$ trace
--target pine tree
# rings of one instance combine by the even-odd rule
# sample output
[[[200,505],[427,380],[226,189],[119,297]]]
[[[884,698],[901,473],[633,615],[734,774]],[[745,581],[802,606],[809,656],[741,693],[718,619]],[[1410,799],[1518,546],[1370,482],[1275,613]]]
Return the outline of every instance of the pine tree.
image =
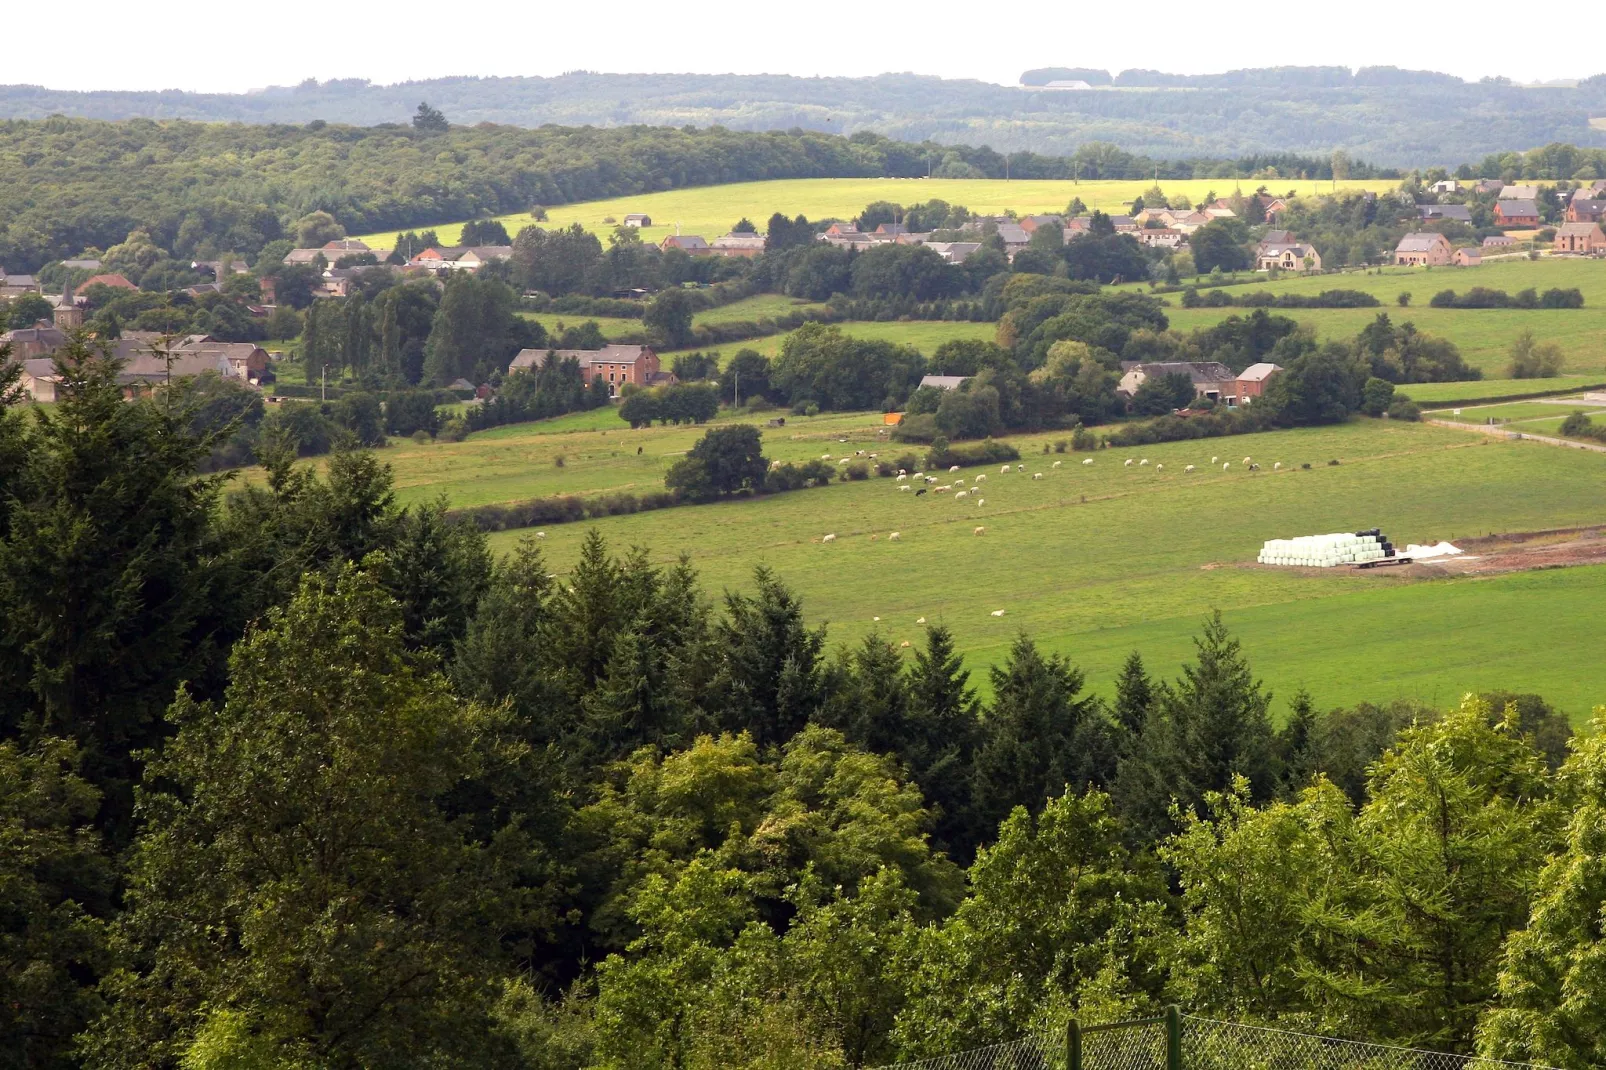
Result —
[[[729,731],[748,731],[760,746],[785,743],[817,713],[824,698],[820,660],[825,638],[824,629],[808,629],[799,599],[777,578],[763,566],[755,570],[756,597],[733,592],[726,595],[726,617],[716,625],[716,645],[722,652],[722,663],[712,684],[710,710],[719,710]]]
[[[1122,731],[1129,746],[1141,736],[1147,724],[1155,699],[1153,684],[1147,674],[1140,654],[1134,651],[1124,663],[1116,682],[1116,700],[1113,712],[1116,724]]]
[[[969,673],[955,653],[952,635],[946,627],[937,625],[927,627],[926,650],[916,652],[908,677],[909,696],[906,734],[897,751],[937,813],[936,836],[959,862],[968,862],[977,846],[988,834],[972,814],[974,758],[980,727],[980,706],[974,690],[968,687]]]

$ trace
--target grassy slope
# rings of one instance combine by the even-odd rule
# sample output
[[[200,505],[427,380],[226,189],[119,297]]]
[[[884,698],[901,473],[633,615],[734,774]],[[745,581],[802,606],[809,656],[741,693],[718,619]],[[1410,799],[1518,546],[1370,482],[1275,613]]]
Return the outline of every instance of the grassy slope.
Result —
[[[1566,372],[1589,375],[1594,383],[1606,378],[1606,351],[1597,342],[1606,325],[1606,262],[1576,259],[1545,259],[1535,262],[1517,260],[1491,263],[1475,268],[1387,269],[1381,274],[1349,274],[1308,278],[1288,278],[1255,286],[1232,287],[1229,291],[1237,296],[1258,291],[1311,294],[1334,288],[1353,289],[1375,294],[1386,306],[1378,309],[1285,310],[1280,313],[1315,327],[1322,338],[1352,337],[1380,312],[1387,312],[1395,322],[1412,321],[1423,331],[1454,341],[1468,361],[1493,379],[1504,375],[1510,345],[1523,330],[1532,330],[1537,338],[1558,343],[1567,357]],[[1463,292],[1475,285],[1514,293],[1527,288],[1576,287],[1584,293],[1586,307],[1576,310],[1457,310],[1426,307],[1433,294],[1448,288]],[[1167,312],[1173,327],[1185,331],[1213,324],[1229,315],[1246,313],[1243,309],[1181,309],[1174,294]],[[1412,293],[1411,307],[1399,308],[1394,300],[1402,292]]]
[[[724,234],[742,217],[761,227],[776,210],[792,216],[802,213],[810,219],[853,217],[872,201],[887,200],[906,205],[940,199],[981,214],[1062,212],[1075,196],[1090,208],[1121,211],[1153,183],[1146,181],[1032,181],[912,179],[794,179],[683,189],[549,208],[545,227],[566,226],[576,222],[600,235],[611,231],[614,225],[603,222],[608,217],[621,221],[627,213],[647,213],[656,225],[642,230],[644,240],[659,241],[677,231],[713,238]],[[1250,190],[1259,182],[1220,179],[1162,182],[1167,195],[1184,194],[1196,201],[1213,190],[1218,196],[1230,196],[1238,185]],[[1279,194],[1294,190],[1306,195],[1318,187],[1326,193],[1334,184],[1277,180],[1266,184]],[[511,235],[534,221],[527,213],[499,217]],[[394,231],[363,236],[370,246],[392,248]],[[1385,190],[1398,184],[1390,181],[1340,183],[1340,187]],[[443,242],[455,241],[461,229],[459,224],[434,227]]]
[[[1447,702],[1469,687],[1511,686],[1541,690],[1578,715],[1606,699],[1606,669],[1594,655],[1606,640],[1606,619],[1594,611],[1606,569],[1590,568],[1486,579],[1428,579],[1428,569],[1310,575],[1243,567],[1264,538],[1377,525],[1404,542],[1599,522],[1606,513],[1606,457],[1419,426],[1366,422],[1341,427],[1101,453],[1089,467],[1075,454],[1045,458],[1037,451],[1055,435],[1021,440],[1028,475],[988,473],[984,507],[934,494],[918,499],[879,479],[764,499],[611,518],[595,525],[617,546],[646,545],[660,561],[690,553],[711,591],[748,586],[754,565],[772,565],[804,595],[811,618],[832,622],[832,639],[851,641],[878,626],[895,640],[917,640],[919,615],[951,624],[974,669],[997,661],[1021,628],[1086,668],[1091,684],[1105,690],[1125,653],[1138,647],[1167,673],[1183,656],[1203,614],[1218,606],[1247,641],[1259,670],[1282,695],[1307,685],[1323,704],[1409,695]],[[405,500],[447,494],[456,505],[566,491],[658,487],[663,469],[698,436],[695,430],[580,432],[530,425],[474,436],[466,443],[387,450]],[[765,434],[768,455],[792,460],[862,448],[893,455],[903,448],[877,444],[875,416],[800,418]],[[552,527],[543,544],[557,568],[568,567],[589,524]],[[1234,469],[1182,473],[1187,462],[1204,467],[1212,452],[1231,457]],[[1165,471],[1119,463],[1139,454],[1165,464]],[[1244,453],[1268,463],[1254,476],[1240,469]],[[1274,474],[1270,460],[1314,465]],[[492,536],[503,551],[528,532]],[[898,544],[867,536],[901,530]],[[827,531],[840,536],[831,546],[816,542]]]

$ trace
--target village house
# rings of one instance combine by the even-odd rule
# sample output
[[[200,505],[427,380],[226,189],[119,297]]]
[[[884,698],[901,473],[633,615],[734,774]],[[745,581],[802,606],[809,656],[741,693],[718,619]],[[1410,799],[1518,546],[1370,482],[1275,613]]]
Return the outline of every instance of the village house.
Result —
[[[1475,267],[1481,265],[1481,251],[1475,248],[1467,247],[1456,250],[1452,261],[1454,265],[1464,267]]]
[[[1588,223],[1593,224],[1601,222],[1606,215],[1606,199],[1597,199],[1574,197],[1568,204],[1564,219],[1568,223]]]
[[[1176,249],[1186,244],[1186,237],[1181,231],[1175,228],[1164,227],[1156,228],[1145,227],[1137,232],[1135,236],[1140,243],[1149,247]]]
[[[116,380],[126,398],[142,397],[171,380],[190,377],[211,371],[225,378],[236,378],[258,386],[265,378],[269,363],[268,353],[255,343],[221,343],[206,335],[189,336],[165,350],[158,349],[163,337],[155,332],[126,331],[111,345],[110,356],[123,363]],[[0,336],[0,342],[13,341],[13,355],[22,361],[20,386],[36,402],[58,401],[60,381],[51,355],[66,342],[66,336],[60,329],[41,323],[35,328]],[[24,335],[21,346],[12,336]]]
[[[1039,214],[1025,216],[1019,221],[1022,228],[1029,234],[1034,233],[1039,227],[1051,224],[1063,227],[1065,222],[1064,217],[1056,214]]]
[[[40,292],[41,287],[36,278],[29,274],[5,274],[0,270],[0,297],[9,298],[14,298]]]
[[[1112,215],[1110,218],[1112,226],[1117,233],[1133,233],[1142,228],[1130,215]]]
[[[1498,191],[1498,200],[1515,200],[1536,201],[1539,195],[1539,187],[1535,185],[1503,185]]]
[[[706,240],[700,235],[672,235],[664,239],[660,244],[660,249],[667,252],[672,249],[677,249],[692,255],[707,255],[709,251],[709,246]]]
[[[1453,193],[1459,191],[1459,183],[1453,179],[1445,179],[1432,184],[1428,189],[1434,193]]]
[[[928,242],[927,247],[938,253],[947,262],[951,264],[962,264],[972,254],[981,248],[981,244],[977,242]]]
[[[1395,251],[1395,264],[1405,266],[1441,266],[1450,263],[1453,253],[1450,243],[1444,235],[1432,232],[1413,232],[1405,235],[1398,244]]]
[[[839,238],[860,234],[858,227],[853,222],[838,222],[830,225],[824,232],[824,237],[831,238]]]
[[[946,375],[924,375],[917,386],[923,388],[930,387],[943,390],[954,390],[959,388],[961,384],[969,380],[972,376]]]
[[[1482,247],[1486,249],[1511,247],[1516,244],[1515,239],[1507,235],[1502,234],[1486,236],[1482,241]]]
[[[133,291],[139,289],[121,273],[98,274],[87,279],[78,287],[79,292],[83,292],[94,286],[101,285],[116,289]]]
[[[615,397],[626,383],[644,387],[674,381],[674,377],[661,371],[659,357],[651,347],[639,345],[608,344],[599,350],[560,350],[526,349],[519,352],[509,365],[508,372],[544,367],[549,360],[575,359],[579,364],[583,378],[589,381],[599,379],[607,381],[610,397]]]
[[[1568,222],[1557,228],[1554,246],[1555,252],[1595,256],[1606,254],[1606,236],[1598,223]]]
[[[765,250],[766,240],[764,236],[759,234],[733,231],[714,240],[710,245],[710,251],[717,256],[751,258],[762,254]]]
[[[1502,226],[1539,226],[1542,219],[1534,200],[1503,199],[1497,201],[1494,208],[1495,224]]]
[[[1282,371],[1281,367],[1272,363],[1260,362],[1250,366],[1238,374],[1234,382],[1234,394],[1228,401],[1235,405],[1251,405],[1253,400],[1263,395],[1266,384],[1273,376]]]
[[[1291,242],[1270,243],[1263,241],[1256,248],[1256,270],[1265,271],[1275,267],[1280,270],[1297,272],[1321,270],[1321,258],[1316,249],[1307,243]]]
[[[1121,361],[1122,376],[1117,386],[1117,393],[1131,398],[1148,379],[1177,375],[1187,375],[1194,386],[1197,396],[1217,400],[1233,390],[1236,377],[1227,366],[1218,362],[1133,362]]]
[[[1005,245],[1006,255],[1012,260],[1016,253],[1030,244],[1031,236],[1017,223],[1002,223],[997,225],[996,232]]]
[[[1474,185],[1474,191],[1481,195],[1486,195],[1490,193],[1499,193],[1504,187],[1503,181],[1496,179],[1481,179]]]
[[[450,270],[474,272],[491,262],[511,259],[513,251],[512,246],[480,246],[466,248],[450,262]]]

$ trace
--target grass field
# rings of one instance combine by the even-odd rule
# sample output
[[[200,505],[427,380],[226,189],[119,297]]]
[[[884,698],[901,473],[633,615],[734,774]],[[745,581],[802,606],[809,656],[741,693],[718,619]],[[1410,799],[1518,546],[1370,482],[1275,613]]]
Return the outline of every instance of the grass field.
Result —
[[[1322,339],[1350,338],[1384,311],[1397,323],[1411,320],[1420,330],[1454,341],[1468,362],[1492,379],[1504,376],[1511,344],[1524,329],[1542,340],[1556,342],[1566,355],[1566,373],[1590,375],[1597,382],[1606,371],[1606,261],[1546,258],[1538,261],[1512,260],[1473,268],[1383,269],[1381,274],[1352,273],[1304,278],[1291,277],[1256,285],[1232,287],[1229,292],[1239,296],[1263,290],[1275,293],[1312,294],[1335,288],[1359,290],[1376,295],[1385,307],[1369,309],[1280,310],[1281,314],[1314,327]],[[1585,296],[1585,308],[1574,310],[1458,310],[1427,307],[1432,295],[1447,288],[1463,292],[1476,285],[1515,293],[1524,289],[1579,288]],[[1245,309],[1181,309],[1174,294],[1166,313],[1174,328],[1185,331],[1211,325],[1230,315],[1247,313]],[[1404,291],[1413,295],[1410,307],[1398,307],[1394,299]]]
[[[577,222],[590,231],[605,235],[628,213],[648,213],[655,225],[642,229],[642,239],[656,242],[674,233],[699,234],[709,239],[725,234],[742,217],[762,228],[770,215],[779,210],[790,217],[802,213],[811,220],[853,217],[872,201],[886,200],[905,205],[940,199],[981,214],[1062,212],[1076,196],[1090,209],[1121,211],[1153,183],[1149,181],[1083,181],[900,179],[792,179],[690,188],[551,207],[544,227],[563,227]],[[1211,193],[1229,197],[1238,187],[1247,192],[1262,184],[1258,179],[1169,180],[1160,184],[1168,195],[1184,194],[1195,202]],[[1283,179],[1264,183],[1275,193],[1330,191],[1335,184]],[[1339,182],[1339,188],[1385,190],[1397,186],[1397,180]],[[526,212],[499,217],[511,235],[534,221]],[[363,240],[375,248],[393,248],[396,231],[363,235]],[[434,227],[443,243],[457,241],[461,222]]]
[[[1483,405],[1460,408],[1460,419],[1473,423],[1500,422],[1524,422],[1537,419],[1562,418],[1577,408],[1593,415],[1606,410],[1606,406],[1586,403],[1579,399],[1551,402],[1516,402],[1498,405]],[[1441,411],[1434,414],[1445,418],[1450,415]]]
[[[1586,568],[1488,578],[1433,578],[1428,568],[1306,575],[1247,566],[1265,538],[1378,525],[1402,543],[1603,522],[1606,517],[1606,456],[1417,425],[1362,421],[1350,425],[1099,453],[1088,467],[1077,454],[1042,455],[1053,435],[1020,438],[1027,473],[985,471],[984,507],[931,493],[918,499],[884,478],[746,501],[609,518],[594,524],[617,547],[646,546],[660,562],[690,553],[710,593],[749,586],[754,565],[771,565],[803,595],[811,619],[830,622],[832,641],[850,641],[878,628],[897,641],[918,641],[917,616],[949,623],[973,669],[997,662],[1022,628],[1087,670],[1091,686],[1106,692],[1122,657],[1136,647],[1169,675],[1183,658],[1204,614],[1219,607],[1246,643],[1258,670],[1283,697],[1304,685],[1324,704],[1410,696],[1448,703],[1466,689],[1505,686],[1542,691],[1578,717],[1606,699],[1606,616],[1597,611],[1606,569]],[[386,449],[404,501],[445,496],[458,506],[549,494],[657,488],[663,472],[701,433],[696,429],[607,427],[604,412],[500,429],[457,443]],[[864,449],[892,456],[905,449],[880,440],[877,415],[800,417],[764,434],[767,455],[792,460]],[[590,523],[551,527],[542,545],[556,569],[568,568]],[[508,550],[528,531],[492,535],[494,548]],[[1146,456],[1166,467],[1124,467],[1127,457]],[[1231,458],[1230,472],[1206,466],[1212,453]],[[1246,453],[1265,465],[1257,474],[1241,470]]]
[[[1470,382],[1413,384],[1400,387],[1400,391],[1424,406],[1434,406],[1449,402],[1472,402],[1482,398],[1558,395],[1565,394],[1588,388],[1606,386],[1606,374],[1564,376],[1549,379],[1525,380],[1491,379]]]

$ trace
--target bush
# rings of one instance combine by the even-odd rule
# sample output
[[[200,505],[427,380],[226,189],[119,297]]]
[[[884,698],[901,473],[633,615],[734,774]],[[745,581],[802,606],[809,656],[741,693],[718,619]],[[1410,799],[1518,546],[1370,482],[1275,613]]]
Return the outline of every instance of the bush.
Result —
[[[939,437],[934,443],[926,458],[926,468],[945,468],[955,465],[963,467],[1020,460],[1020,454],[1013,445],[991,439],[958,445],[950,445]]]
[[[420,431],[432,436],[438,430],[441,418],[436,406],[436,396],[433,391],[421,390],[393,391],[388,395],[384,403],[385,429],[388,434],[403,437],[411,436]]]
[[[1371,376],[1363,385],[1361,410],[1366,416],[1379,417],[1390,411],[1391,406],[1394,402],[1395,385],[1387,380]]]
[[[1077,427],[1073,433],[1071,440],[1071,449],[1080,452],[1088,452],[1096,450],[1099,444],[1097,436],[1085,427]]]
[[[835,476],[835,467],[821,460],[815,459],[798,465],[788,462],[769,468],[764,480],[764,490],[768,493],[791,491],[813,486],[823,486],[829,484]]]
[[[462,442],[466,437],[469,430],[467,424],[461,416],[453,416],[442,423],[437,435],[438,439],[450,442]]]
[[[866,480],[870,473],[868,463],[863,461],[853,461],[844,467],[843,480],[859,481]]]
[[[1606,426],[1597,425],[1581,410],[1570,413],[1564,420],[1560,428],[1560,433],[1565,437],[1587,438],[1606,442]]]
[[[1520,379],[1548,378],[1559,375],[1564,364],[1564,357],[1559,346],[1553,342],[1538,342],[1531,331],[1523,331],[1513,343],[1509,351],[1511,358],[1507,373],[1509,378]]]
[[[1421,408],[1414,402],[1407,398],[1402,397],[1392,402],[1387,409],[1387,414],[1390,419],[1414,422],[1420,421],[1422,414]]]
[[[939,436],[934,413],[922,413],[914,415],[907,415],[895,427],[892,434],[893,440],[897,442],[930,443]]]

